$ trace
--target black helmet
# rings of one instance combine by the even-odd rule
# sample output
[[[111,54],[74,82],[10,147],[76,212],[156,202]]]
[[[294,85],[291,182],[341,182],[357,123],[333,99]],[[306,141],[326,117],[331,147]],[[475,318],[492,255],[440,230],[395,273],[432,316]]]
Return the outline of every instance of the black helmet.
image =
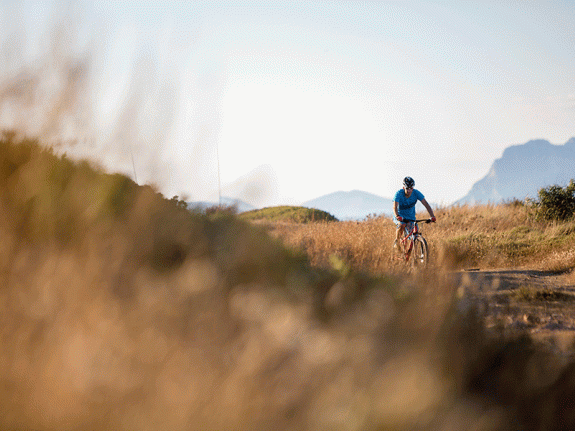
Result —
[[[404,178],[403,183],[404,186],[409,188],[413,188],[415,184],[415,182],[410,176]]]

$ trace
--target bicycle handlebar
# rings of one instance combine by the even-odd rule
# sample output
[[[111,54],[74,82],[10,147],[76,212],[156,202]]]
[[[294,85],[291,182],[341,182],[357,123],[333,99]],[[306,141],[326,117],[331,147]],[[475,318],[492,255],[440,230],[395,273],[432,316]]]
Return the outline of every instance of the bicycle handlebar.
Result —
[[[421,222],[430,223],[432,222],[431,218],[427,219],[423,219],[415,220],[405,219],[405,218],[401,221],[404,222],[413,222],[417,223]]]

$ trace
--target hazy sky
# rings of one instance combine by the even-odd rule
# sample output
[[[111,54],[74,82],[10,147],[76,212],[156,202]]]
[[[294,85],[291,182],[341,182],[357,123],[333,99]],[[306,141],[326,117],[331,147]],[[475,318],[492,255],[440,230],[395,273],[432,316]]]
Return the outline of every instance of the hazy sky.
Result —
[[[71,7],[62,2],[31,1],[17,2],[1,0],[2,83],[31,71],[42,74],[42,91],[50,93],[51,77],[45,70],[60,70],[45,52],[65,53],[88,77],[81,86],[73,81],[83,99],[79,115],[93,130],[76,151],[136,177],[138,181],[156,183],[167,196],[177,195],[193,200],[218,200],[218,190],[258,206],[300,203],[335,191],[359,189],[390,198],[409,174],[430,202],[448,204],[464,196],[508,146],[539,138],[561,145],[575,135],[575,4],[571,1],[236,1],[185,2],[179,1],[82,1]],[[0,121],[4,127],[24,124],[40,114],[16,121],[21,110],[0,104]],[[62,23],[65,42],[54,51],[55,29]],[[68,118],[62,133],[75,134]]]

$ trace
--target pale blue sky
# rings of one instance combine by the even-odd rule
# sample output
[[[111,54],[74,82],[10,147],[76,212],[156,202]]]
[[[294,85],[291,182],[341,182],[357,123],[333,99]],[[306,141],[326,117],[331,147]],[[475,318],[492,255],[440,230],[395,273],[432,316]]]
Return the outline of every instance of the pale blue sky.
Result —
[[[334,191],[359,189],[390,198],[406,174],[412,176],[429,201],[447,204],[461,198],[508,146],[539,138],[561,145],[575,134],[575,4],[568,1],[347,1],[287,2],[283,1],[179,2],[168,1],[82,1],[70,7],[35,1],[17,2],[2,1],[0,40],[20,39],[24,65],[43,56],[57,22],[75,22],[75,32],[69,32],[71,57],[85,51],[91,53],[89,101],[93,110],[91,144],[74,151],[95,158],[111,168],[137,174],[139,182],[155,182],[167,196],[177,194],[195,200],[217,199],[220,179],[222,194],[238,197],[257,206],[300,203]],[[4,106],[0,119],[5,127],[16,121]],[[15,75],[19,68],[4,66],[2,80]]]

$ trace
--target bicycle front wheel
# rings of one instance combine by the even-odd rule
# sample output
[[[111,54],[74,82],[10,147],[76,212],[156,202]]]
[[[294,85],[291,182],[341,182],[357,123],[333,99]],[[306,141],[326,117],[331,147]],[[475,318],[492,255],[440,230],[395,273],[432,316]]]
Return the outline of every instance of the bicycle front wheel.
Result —
[[[412,267],[415,269],[419,269],[424,268],[427,266],[429,259],[429,255],[428,246],[426,240],[421,236],[417,236],[414,241],[411,259]]]

